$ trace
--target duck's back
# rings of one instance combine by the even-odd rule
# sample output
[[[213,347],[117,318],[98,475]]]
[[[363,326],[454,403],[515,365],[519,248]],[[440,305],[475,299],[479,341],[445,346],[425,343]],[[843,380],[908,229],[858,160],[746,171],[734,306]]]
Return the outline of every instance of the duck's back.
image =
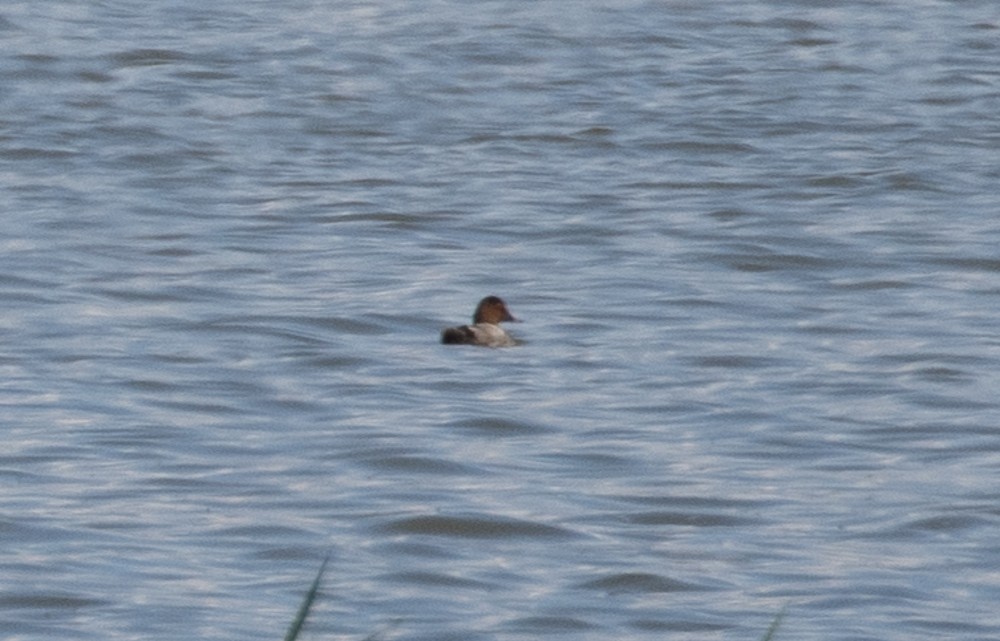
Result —
[[[442,331],[441,340],[442,344],[469,344],[474,342],[474,336],[469,326],[462,326],[446,328]]]
[[[498,325],[487,323],[476,323],[478,324],[447,328],[443,330],[441,339],[443,344],[466,344],[493,347],[502,347],[515,345],[515,341]]]

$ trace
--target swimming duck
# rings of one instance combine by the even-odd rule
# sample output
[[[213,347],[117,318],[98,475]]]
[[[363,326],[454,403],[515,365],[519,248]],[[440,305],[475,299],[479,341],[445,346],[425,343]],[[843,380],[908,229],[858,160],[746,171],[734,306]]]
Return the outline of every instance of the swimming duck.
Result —
[[[503,300],[496,296],[487,296],[480,301],[473,316],[473,324],[447,328],[442,331],[441,342],[445,344],[466,344],[490,347],[503,347],[517,345],[516,341],[499,326],[499,322],[520,322],[512,316]]]

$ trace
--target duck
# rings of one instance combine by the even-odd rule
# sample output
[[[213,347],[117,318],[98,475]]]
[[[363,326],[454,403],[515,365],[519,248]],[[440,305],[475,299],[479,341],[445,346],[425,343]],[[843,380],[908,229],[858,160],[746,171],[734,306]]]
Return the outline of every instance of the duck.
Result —
[[[462,344],[489,347],[504,347],[517,345],[517,341],[499,326],[499,322],[520,322],[509,311],[504,301],[498,296],[490,295],[482,299],[478,304],[474,312],[472,324],[447,328],[442,331],[441,340],[442,344]]]

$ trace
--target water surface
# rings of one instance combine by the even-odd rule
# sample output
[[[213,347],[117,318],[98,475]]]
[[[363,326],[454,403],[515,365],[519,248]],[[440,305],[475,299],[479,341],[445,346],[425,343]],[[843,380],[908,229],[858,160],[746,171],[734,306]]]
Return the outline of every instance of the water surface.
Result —
[[[477,640],[760,639],[777,612],[788,606],[778,639],[997,639],[1000,412],[1000,294],[998,10],[990,2],[851,2],[833,8],[795,0],[736,4],[667,2],[583,3],[350,3],[16,3],[0,11],[0,196],[5,223],[0,242],[0,364],[5,450],[0,456],[0,627],[9,639],[280,639],[323,557],[332,554],[324,588],[304,638]],[[501,294],[524,323],[510,327],[525,345],[501,351],[441,346],[439,329],[465,320],[484,294]]]

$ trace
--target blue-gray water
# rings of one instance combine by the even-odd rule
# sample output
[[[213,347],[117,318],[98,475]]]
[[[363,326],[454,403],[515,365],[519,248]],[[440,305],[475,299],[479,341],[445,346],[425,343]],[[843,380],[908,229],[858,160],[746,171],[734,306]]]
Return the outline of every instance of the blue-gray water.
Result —
[[[329,570],[304,639],[470,641],[760,639],[778,611],[788,608],[776,639],[998,639],[1000,588],[1000,9],[993,0],[684,2],[41,2],[10,2],[0,10],[0,295],[0,421],[0,637],[11,640],[268,640],[281,638],[323,557],[331,553]],[[510,328],[526,344],[503,351],[438,345],[441,327],[466,321],[481,295],[500,294],[525,322]]]

